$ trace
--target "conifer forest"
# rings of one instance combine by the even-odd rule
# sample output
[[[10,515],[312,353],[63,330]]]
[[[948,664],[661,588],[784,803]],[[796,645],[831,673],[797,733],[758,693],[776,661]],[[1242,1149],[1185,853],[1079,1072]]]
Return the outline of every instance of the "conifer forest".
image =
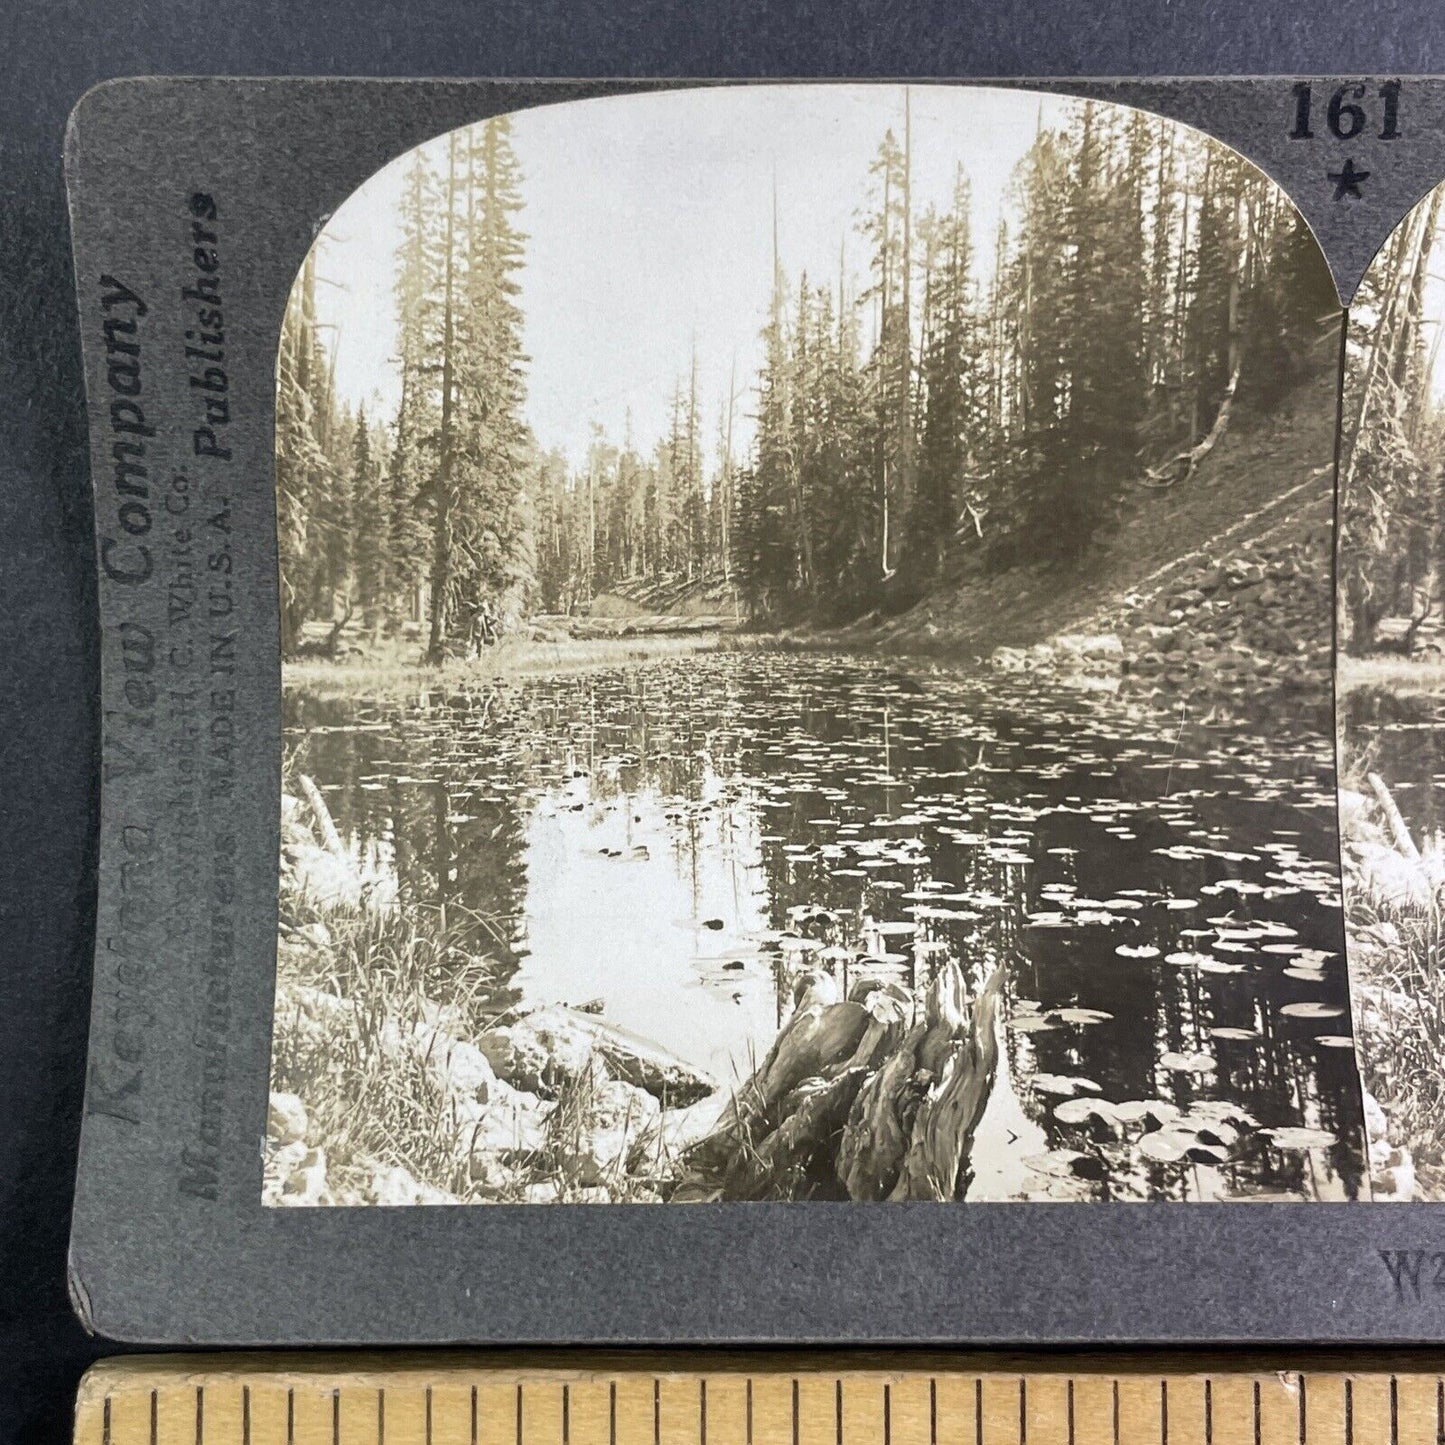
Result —
[[[853,1201],[1379,1200],[1445,1193],[1438,1138],[1445,1006],[1399,1004],[1398,949],[1436,947],[1438,908],[1406,926],[1383,886],[1388,852],[1426,857],[1435,777],[1413,796],[1380,771],[1392,713],[1336,774],[1333,679],[1336,451],[1346,364],[1341,608],[1362,652],[1427,651],[1444,542],[1429,252],[1439,201],[1412,215],[1369,276],[1348,329],[1326,261],[1291,200],[1245,158],[1189,127],[1121,104],[980,87],[768,84],[611,96],[486,118],[399,155],[332,215],[295,280],[275,378],[283,739],[276,1004],[264,1198],[271,1205]],[[1338,800],[1358,803],[1342,893]]]
[[[423,595],[428,656],[437,661],[484,607],[504,630],[533,612],[572,614],[622,582],[725,578],[754,620],[840,622],[913,603],[971,558],[1002,570],[1023,559],[1083,564],[1098,533],[1139,486],[1172,486],[1191,473],[1236,409],[1269,410],[1311,369],[1334,363],[1324,333],[1333,316],[1333,291],[1309,230],[1271,182],[1216,142],[1141,112],[1081,103],[1063,127],[1041,128],[1013,176],[1014,205],[991,234],[977,232],[963,161],[947,206],[914,202],[909,117],[882,133],[841,254],[861,262],[826,275],[791,270],[781,251],[755,302],[763,365],[716,396],[700,395],[696,362],[670,381],[666,432],[648,437],[596,431],[583,463],[571,466],[526,424],[527,356],[518,280],[527,260],[524,175],[507,117],[486,122],[419,149],[407,164],[395,282],[400,405],[382,416],[338,400],[316,307],[316,258],[309,260],[293,292],[278,369],[278,487],[285,651],[293,651],[306,622],[353,612],[378,627],[410,615]]]

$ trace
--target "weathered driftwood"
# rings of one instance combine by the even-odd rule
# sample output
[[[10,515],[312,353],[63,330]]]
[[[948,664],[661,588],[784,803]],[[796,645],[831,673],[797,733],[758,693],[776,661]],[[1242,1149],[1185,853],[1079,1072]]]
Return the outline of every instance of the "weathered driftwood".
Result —
[[[1407,825],[1382,777],[1376,772],[1368,772],[1367,781],[1389,828],[1396,849],[1408,859],[1419,860],[1420,854]]]
[[[869,1201],[885,1200],[892,1189],[909,1146],[919,1098],[914,1079],[918,1047],[928,1026],[920,1022],[910,1031],[896,1051],[864,1085],[857,1098],[840,1142],[837,1169],[839,1179],[851,1199]]]
[[[808,1078],[822,1075],[830,1065],[844,1066],[867,1034],[872,1017],[862,1005],[852,1001],[838,1002],[837,988],[830,975],[821,972],[803,975],[795,989],[799,998],[793,1014],[758,1069],[737,1092],[723,1113],[715,1137],[727,1148],[727,1139],[751,1140],[775,1127],[779,1119],[774,1117],[777,1104]]]
[[[828,975],[805,975],[799,983],[797,1007],[761,1066],[734,1096],[712,1133],[686,1153],[688,1172],[676,1198],[791,1198],[828,1193],[864,1200],[960,1197],[966,1185],[969,1152],[995,1077],[998,1055],[995,1026],[1003,972],[996,972],[971,1008],[961,968],[950,960],[930,983],[913,1027],[904,1030],[905,993],[865,980],[841,1003]]]
[[[833,1173],[833,1159],[837,1138],[867,1074],[866,1067],[854,1066],[832,1078],[811,1077],[787,1098],[782,1124],[752,1150],[737,1150],[725,1181],[723,1197],[736,1200],[775,1197],[794,1197],[807,1191],[809,1181],[827,1182]]]
[[[998,1061],[997,1010],[1004,972],[999,968],[989,980],[971,1012],[971,1018],[960,1031],[939,1074],[939,1082],[920,1105],[914,1124],[912,1142],[890,1200],[945,1200],[961,1198],[965,1190],[973,1139],[993,1088]]]

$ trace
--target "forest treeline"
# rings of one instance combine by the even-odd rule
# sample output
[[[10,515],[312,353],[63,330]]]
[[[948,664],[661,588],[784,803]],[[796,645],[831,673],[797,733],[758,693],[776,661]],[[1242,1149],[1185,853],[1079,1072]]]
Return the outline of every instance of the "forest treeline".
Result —
[[[1340,636],[1347,650],[1363,655],[1386,643],[1405,652],[1412,650],[1422,625],[1440,616],[1445,557],[1445,411],[1432,383],[1444,329],[1439,316],[1426,314],[1430,266],[1437,247],[1445,188],[1437,188],[1406,217],[1373,263],[1351,304],[1343,421],[1344,428],[1340,496]],[[1405,629],[1386,639],[1380,625],[1388,618],[1405,619]]]
[[[994,568],[1033,558],[1077,563],[1133,487],[1183,485],[1237,410],[1268,408],[1309,372],[1334,361],[1325,334],[1339,312],[1324,259],[1297,213],[1270,182],[1220,144],[1141,112],[1081,101],[1065,126],[1041,127],[1014,175],[1006,214],[994,234],[978,237],[964,168],[945,207],[916,203],[910,120],[884,135],[860,198],[853,250],[863,249],[862,280],[850,273],[844,236],[835,275],[788,275],[779,254],[758,298],[763,357],[756,377],[731,375],[723,398],[703,401],[697,357],[673,388],[666,434],[650,440],[595,431],[584,465],[574,466],[531,434],[524,416],[526,369],[518,282],[525,255],[522,176],[507,117],[488,121],[416,151],[406,174],[395,282],[400,400],[393,416],[354,412],[335,397],[333,339],[318,322],[314,254],[292,291],[278,367],[278,485],[285,649],[294,650],[306,622],[361,614],[370,626],[421,620],[433,660],[484,617],[503,626],[534,611],[579,611],[597,594],[627,581],[726,577],[758,620],[840,620],[919,597],[970,554]]]

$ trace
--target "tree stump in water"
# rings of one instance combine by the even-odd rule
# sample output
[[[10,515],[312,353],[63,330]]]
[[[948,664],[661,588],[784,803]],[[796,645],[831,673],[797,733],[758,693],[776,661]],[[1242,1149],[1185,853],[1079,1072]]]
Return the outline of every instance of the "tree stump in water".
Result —
[[[679,1197],[699,1199],[790,1199],[843,1194],[857,1200],[960,1198],[965,1190],[973,1138],[993,1087],[998,1059],[997,1006],[1004,973],[997,969],[971,1007],[962,970],[950,960],[930,984],[922,1003],[922,1014],[905,1033],[906,994],[899,988],[863,980],[845,1002],[836,1002],[836,987],[826,974],[809,974],[798,981],[798,1006],[757,1071],[738,1091],[710,1135],[686,1153],[689,1176],[679,1187]]]
[[[996,970],[973,1007],[968,1023],[957,1033],[935,1087],[921,1105],[914,1123],[912,1142],[890,1200],[962,1199],[966,1186],[973,1139],[992,1090],[998,1062],[997,1005],[1002,983],[1002,970]]]

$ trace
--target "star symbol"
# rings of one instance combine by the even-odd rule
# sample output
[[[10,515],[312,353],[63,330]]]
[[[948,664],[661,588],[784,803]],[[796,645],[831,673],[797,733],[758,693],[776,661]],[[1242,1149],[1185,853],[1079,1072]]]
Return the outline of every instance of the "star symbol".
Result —
[[[1366,170],[1357,170],[1352,158],[1346,158],[1341,171],[1327,172],[1327,179],[1335,184],[1334,201],[1340,201],[1348,196],[1357,199],[1362,199],[1361,184],[1372,174]]]

